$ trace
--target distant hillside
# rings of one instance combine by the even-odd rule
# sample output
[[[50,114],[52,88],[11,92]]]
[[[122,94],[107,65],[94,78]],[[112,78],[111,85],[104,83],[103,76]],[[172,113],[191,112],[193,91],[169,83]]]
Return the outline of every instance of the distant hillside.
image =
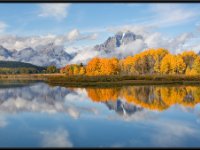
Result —
[[[21,62],[15,61],[0,61],[0,74],[11,74],[26,73],[39,73],[46,69],[47,68],[43,67],[38,66],[28,63]]]
[[[27,68],[32,67],[30,68],[44,69],[44,67],[40,67],[29,63],[20,62],[16,61],[0,61],[0,67],[7,68],[23,68],[21,67],[25,68],[23,67]]]

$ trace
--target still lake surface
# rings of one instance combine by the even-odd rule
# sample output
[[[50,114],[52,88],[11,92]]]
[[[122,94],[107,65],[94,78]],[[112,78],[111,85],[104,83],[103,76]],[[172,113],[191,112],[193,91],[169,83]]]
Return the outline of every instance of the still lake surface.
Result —
[[[16,84],[4,84],[0,86],[0,147],[176,147],[200,147],[200,86],[152,86],[127,86],[115,88],[68,88],[56,86],[52,87],[45,83],[39,82],[38,83]]]

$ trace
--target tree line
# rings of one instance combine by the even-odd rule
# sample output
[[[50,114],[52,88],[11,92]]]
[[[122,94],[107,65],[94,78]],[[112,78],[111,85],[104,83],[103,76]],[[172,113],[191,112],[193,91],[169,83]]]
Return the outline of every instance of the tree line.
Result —
[[[123,59],[118,59],[114,57],[112,58],[104,58],[96,57],[90,60],[86,65],[80,64],[69,64],[64,67],[60,69],[60,73],[63,73],[70,76],[75,75],[99,76],[116,75],[136,75],[169,74],[176,74],[195,75],[200,74],[200,56],[193,51],[192,50],[183,52],[179,54],[172,54],[167,50],[163,48],[159,48],[157,49],[149,49],[137,54],[133,55],[134,56],[129,56]]]
[[[38,68],[28,67],[24,67],[10,68],[0,67],[0,74],[48,74],[55,73],[59,73],[59,69],[52,65],[53,66],[49,66],[45,68],[42,70],[36,69]]]

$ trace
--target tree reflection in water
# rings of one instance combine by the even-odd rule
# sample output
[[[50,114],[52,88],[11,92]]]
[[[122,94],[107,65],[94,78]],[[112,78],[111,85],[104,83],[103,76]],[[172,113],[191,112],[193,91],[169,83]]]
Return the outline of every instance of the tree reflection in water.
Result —
[[[116,101],[119,99],[124,99],[127,103],[136,105],[146,109],[153,110],[161,111],[165,110],[174,105],[177,104],[187,107],[193,107],[200,102],[200,87],[194,86],[176,86],[172,87],[168,86],[128,86],[130,87],[114,88],[87,88],[86,90],[90,99],[95,102],[103,102]]]
[[[194,108],[194,106],[200,102],[200,86],[146,86],[130,86],[107,88],[83,88],[79,89],[75,88],[67,88],[58,86],[56,87],[51,87],[44,83],[38,83],[36,84],[13,88],[13,87],[4,88],[0,89],[0,112],[5,113],[3,112],[12,113],[25,111],[34,112],[46,112],[51,113],[64,112],[75,118],[79,117],[81,113],[91,112],[96,113],[98,108],[92,103],[96,104],[100,102],[106,105],[109,110],[114,110],[117,114],[122,115],[130,115],[139,112],[143,111],[144,109],[148,110],[161,111],[165,110],[176,104],[189,108]],[[91,103],[84,103],[87,99]]]

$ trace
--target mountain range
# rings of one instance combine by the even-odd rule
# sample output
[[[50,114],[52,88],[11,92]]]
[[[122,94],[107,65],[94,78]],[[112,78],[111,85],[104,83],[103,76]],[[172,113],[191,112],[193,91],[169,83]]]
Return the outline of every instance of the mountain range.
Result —
[[[144,38],[140,35],[137,35],[132,32],[128,31],[124,33],[123,32],[119,32],[114,35],[115,36],[110,37],[102,44],[94,46],[95,51],[96,50],[103,51],[101,50],[108,52],[108,53],[115,49],[116,48],[117,48],[123,45],[126,45],[138,39],[142,39]]]
[[[67,53],[67,49],[65,52],[64,46],[60,46],[56,45],[54,43],[50,43],[46,45],[39,45],[33,49],[34,48],[28,47],[19,51],[15,50],[9,50],[2,46],[0,46],[0,60],[8,60],[24,62],[31,63],[35,65],[42,66],[55,65],[58,67],[62,67],[75,57],[79,53],[75,53],[71,54]],[[128,31],[124,33],[120,32],[116,33],[113,37],[108,37],[106,41],[101,44],[94,46],[93,49],[95,51],[103,51],[106,53],[110,53],[116,48],[120,47],[120,46],[128,44],[138,39],[142,39],[143,38],[141,35],[137,35],[132,32]]]

